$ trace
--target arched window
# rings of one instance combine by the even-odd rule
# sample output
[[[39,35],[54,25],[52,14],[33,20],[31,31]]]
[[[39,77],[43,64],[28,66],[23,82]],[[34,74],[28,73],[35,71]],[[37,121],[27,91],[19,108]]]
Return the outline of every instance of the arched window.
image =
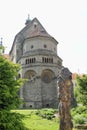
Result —
[[[47,63],[47,59],[45,57],[45,63]]]
[[[42,57],[42,61],[44,64],[44,57]]]
[[[34,64],[36,60],[34,57]]]
[[[32,59],[30,59],[30,63],[32,63]]]
[[[26,58],[25,63],[26,64],[28,64],[28,60]]]
[[[18,78],[21,78],[21,76],[22,75],[18,74]]]
[[[34,63],[34,59],[32,57],[32,63]]]
[[[50,58],[42,57],[42,62],[45,63],[53,63],[53,58]]]
[[[47,59],[47,64],[48,62],[48,57]]]
[[[30,61],[28,58],[28,63],[29,65]]]
[[[34,81],[35,79],[36,72],[33,70],[29,70],[25,72],[24,78],[29,79],[29,81]]]

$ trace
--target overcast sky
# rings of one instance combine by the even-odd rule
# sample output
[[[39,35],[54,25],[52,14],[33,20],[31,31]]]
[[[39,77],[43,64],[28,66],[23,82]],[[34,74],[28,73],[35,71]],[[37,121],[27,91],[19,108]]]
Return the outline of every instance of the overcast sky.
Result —
[[[71,70],[71,72],[83,73],[87,73],[87,0],[40,0],[0,0],[0,37],[3,37],[3,45],[7,47],[6,49],[6,53],[9,53],[11,47],[15,36],[25,25],[25,22],[29,13],[30,17],[30,19],[33,19],[35,16],[38,19],[50,35],[51,35],[59,42],[58,47],[58,54],[63,60],[63,65]]]

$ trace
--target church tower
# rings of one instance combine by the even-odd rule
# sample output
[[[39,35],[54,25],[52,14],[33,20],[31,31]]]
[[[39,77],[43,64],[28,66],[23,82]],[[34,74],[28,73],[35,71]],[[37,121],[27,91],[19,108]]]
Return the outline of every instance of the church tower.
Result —
[[[28,79],[28,81],[21,87],[20,94],[20,99],[21,97],[24,101],[23,107],[26,108],[44,108],[46,107],[53,108],[51,107],[55,108],[58,106],[57,89],[57,77],[60,70],[62,66],[62,60],[57,54],[57,46],[58,42],[50,35],[47,32],[38,20],[39,19],[35,18],[32,20],[28,19],[26,22],[26,25],[15,37],[10,53],[11,60],[16,63],[19,63],[22,67],[21,71],[19,73],[19,77]]]

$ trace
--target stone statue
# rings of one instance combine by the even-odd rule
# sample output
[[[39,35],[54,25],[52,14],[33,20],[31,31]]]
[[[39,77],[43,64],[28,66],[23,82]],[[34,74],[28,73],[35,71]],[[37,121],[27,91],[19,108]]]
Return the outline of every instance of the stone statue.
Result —
[[[59,110],[60,122],[60,126],[59,130],[72,130],[73,125],[71,119],[70,109],[71,103],[71,94],[72,80],[72,73],[67,69],[69,68],[62,68],[59,75],[58,80],[58,89],[59,93],[58,91],[59,97],[58,95],[59,103]]]

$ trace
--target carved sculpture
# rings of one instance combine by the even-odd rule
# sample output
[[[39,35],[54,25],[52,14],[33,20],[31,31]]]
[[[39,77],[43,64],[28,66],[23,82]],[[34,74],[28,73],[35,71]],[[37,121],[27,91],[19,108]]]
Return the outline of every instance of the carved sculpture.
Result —
[[[72,77],[71,77],[72,75],[70,71],[69,72],[68,68],[62,68],[59,75],[58,80],[58,89],[59,93],[58,91],[59,95],[58,97],[59,101],[59,110],[60,122],[60,126],[59,130],[72,130],[73,125],[71,119],[70,109],[71,103],[71,93],[72,81]]]

